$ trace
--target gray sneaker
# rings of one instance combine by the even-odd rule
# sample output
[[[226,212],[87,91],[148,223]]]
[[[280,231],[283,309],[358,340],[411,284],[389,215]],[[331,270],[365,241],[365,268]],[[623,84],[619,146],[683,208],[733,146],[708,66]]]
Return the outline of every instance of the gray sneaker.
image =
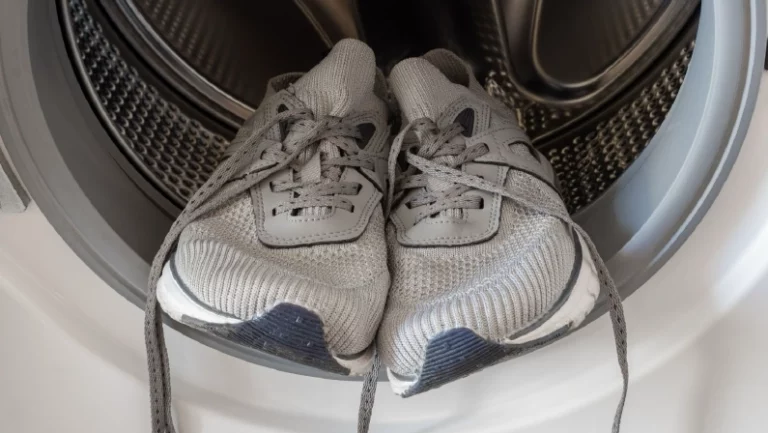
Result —
[[[476,81],[468,65],[449,51],[435,50],[422,57],[399,62],[390,75],[390,85],[402,112],[405,127],[394,141],[389,168],[392,186],[387,234],[392,282],[387,307],[376,342],[395,393],[405,396],[414,395],[452,381],[507,358],[517,356],[544,346],[579,326],[593,308],[602,288],[611,300],[623,370],[626,343],[620,302],[610,278],[586,233],[572,222],[558,193],[557,179],[549,162],[532,145],[512,112],[489,96]]]
[[[381,319],[390,282],[386,256],[385,223],[382,206],[386,183],[386,160],[389,148],[388,108],[383,99],[386,83],[376,67],[373,51],[360,41],[346,40],[337,44],[322,62],[305,75],[288,74],[270,81],[265,99],[254,115],[246,122],[231,145],[229,156],[195,195],[174,224],[152,265],[147,313],[147,341],[156,432],[168,427],[167,403],[170,389],[158,302],[172,319],[252,348],[319,369],[345,375],[358,375],[369,371],[374,359],[373,341]]]

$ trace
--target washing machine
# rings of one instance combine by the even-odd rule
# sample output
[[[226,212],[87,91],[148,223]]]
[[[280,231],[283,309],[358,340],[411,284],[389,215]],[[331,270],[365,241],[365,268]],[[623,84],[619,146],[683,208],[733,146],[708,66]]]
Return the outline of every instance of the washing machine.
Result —
[[[622,432],[763,432],[768,424],[768,347],[764,333],[768,328],[768,77],[766,70],[766,9],[764,0],[396,0],[198,1],[158,0],[2,0],[0,8],[0,423],[7,432],[136,432],[149,430],[149,405],[142,309],[150,260],[175,216],[214,168],[238,125],[258,105],[266,78],[282,72],[308,69],[341,37],[363,38],[375,49],[381,69],[435,47],[448,47],[467,59],[488,91],[513,109],[536,145],[554,164],[572,217],[589,231],[624,297],[629,343],[630,385]],[[586,324],[561,341],[422,395],[401,400],[380,383],[371,432],[609,432],[622,384],[605,302],[601,299]],[[180,433],[227,432],[354,432],[361,383],[302,367],[169,322],[167,340],[173,379],[173,408]]]

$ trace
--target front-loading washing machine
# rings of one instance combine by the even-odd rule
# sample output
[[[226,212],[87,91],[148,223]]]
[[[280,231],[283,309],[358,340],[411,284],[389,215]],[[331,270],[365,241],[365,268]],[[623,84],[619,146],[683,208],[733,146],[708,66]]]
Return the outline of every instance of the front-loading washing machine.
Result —
[[[624,298],[629,335],[630,389],[622,432],[703,432],[762,431],[768,423],[768,374],[764,372],[768,354],[762,333],[768,324],[768,108],[765,3],[761,0],[628,0],[620,2],[593,0],[318,1],[252,2],[113,0],[4,0],[0,6],[0,135],[1,139],[0,214],[0,419],[5,431],[145,431],[150,427],[142,310],[149,261],[179,209],[213,169],[237,126],[258,104],[265,79],[283,71],[307,69],[340,37],[362,37],[373,47],[384,70],[398,60],[443,45],[468,59],[487,90],[517,112],[520,122],[557,171],[570,212],[595,240]],[[622,385],[609,322],[601,302],[585,325],[563,341],[422,395],[403,400],[379,386],[372,432],[608,432]],[[171,323],[168,344],[173,374],[174,408],[180,432],[333,432],[354,430],[361,384],[289,363]]]

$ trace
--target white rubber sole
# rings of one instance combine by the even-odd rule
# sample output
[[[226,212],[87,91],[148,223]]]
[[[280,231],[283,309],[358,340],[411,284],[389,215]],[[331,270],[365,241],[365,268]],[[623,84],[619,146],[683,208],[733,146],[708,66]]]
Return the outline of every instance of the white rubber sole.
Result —
[[[243,320],[216,313],[202,306],[200,302],[194,299],[182,288],[174,277],[170,267],[170,262],[166,262],[159,280],[157,290],[157,298],[164,312],[176,321],[181,322],[184,316],[195,319],[205,323],[217,325],[234,324],[242,323]]]
[[[568,299],[548,320],[530,332],[512,339],[503,340],[502,344],[522,344],[539,339],[551,334],[569,325],[572,330],[579,326],[593,309],[600,292],[600,281],[591,255],[583,239],[578,235],[582,253],[582,262],[577,280]]]
[[[578,277],[566,302],[546,321],[528,333],[509,339],[502,340],[500,344],[511,345],[520,345],[543,338],[567,326],[571,329],[577,328],[585,319],[594,307],[600,292],[600,283],[593,259],[583,239],[578,235],[582,253],[582,261]],[[394,394],[401,395],[405,393],[416,384],[418,380],[406,380],[398,377],[387,368],[387,375]]]
[[[245,322],[240,319],[217,313],[205,307],[197,300],[193,298],[181,286],[174,276],[168,261],[164,266],[157,288],[157,298],[164,312],[177,322],[183,323],[182,318],[186,317],[212,325],[231,325]],[[339,357],[331,353],[331,355],[338,364],[350,371],[349,375],[363,375],[370,370],[373,360],[374,351],[372,346],[353,359]]]
[[[394,374],[388,367],[386,371],[390,386],[392,390],[396,395],[401,396],[409,390],[417,382],[414,380],[405,380],[401,379]]]

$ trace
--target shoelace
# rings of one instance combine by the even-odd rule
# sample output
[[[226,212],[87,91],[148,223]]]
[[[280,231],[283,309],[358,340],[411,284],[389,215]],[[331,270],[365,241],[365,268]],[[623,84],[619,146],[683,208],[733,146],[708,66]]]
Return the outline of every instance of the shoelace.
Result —
[[[337,181],[333,171],[340,167],[372,167],[377,158],[387,158],[382,154],[374,154],[346,144],[340,138],[346,137],[359,138],[355,128],[336,118],[315,119],[309,110],[288,110],[277,115],[259,129],[253,132],[215,171],[193,196],[171,227],[152,263],[149,276],[147,300],[145,310],[145,335],[150,383],[152,433],[175,433],[171,412],[171,388],[168,355],[165,343],[161,309],[158,303],[156,290],[163,266],[168,259],[183,229],[192,222],[227,203],[231,199],[247,191],[273,174],[289,166],[296,168],[311,156],[312,146],[325,140],[340,148],[344,155],[323,162],[328,178],[322,183],[297,183],[275,187],[295,191],[294,198],[280,205],[279,213],[303,208],[321,206],[344,206],[344,202],[332,196],[348,192],[350,186]],[[358,430],[363,433],[367,430],[370,419],[378,374],[378,358],[376,355],[373,367],[366,377],[361,398],[360,416]],[[300,139],[290,144],[265,139],[267,131],[282,122],[290,123],[301,122],[302,134]],[[234,176],[255,159],[260,160],[252,170],[237,177]]]
[[[416,119],[408,124],[394,140],[388,161],[389,187],[387,206],[387,215],[391,212],[396,196],[401,195],[404,189],[424,186],[427,177],[459,186],[460,187],[438,196],[433,192],[428,192],[421,196],[419,203],[428,208],[420,214],[424,217],[450,206],[462,206],[470,204],[455,198],[460,197],[459,191],[470,189],[477,189],[501,195],[528,209],[558,218],[582,236],[593,258],[599,277],[602,292],[607,294],[618,362],[623,380],[623,388],[613,421],[612,432],[618,433],[628,389],[627,333],[623,309],[620,296],[605,264],[587,233],[579,226],[573,222],[567,212],[556,207],[543,205],[530,201],[523,190],[514,185],[510,189],[487,181],[477,176],[468,174],[456,168],[460,166],[459,160],[470,161],[479,150],[457,148],[449,141],[457,135],[455,124],[443,130],[439,130],[431,119]],[[427,150],[407,148],[403,149],[405,137],[414,128],[421,133],[428,132],[426,142],[420,146],[428,146]],[[408,166],[403,174],[397,177],[398,161],[402,151]],[[440,155],[458,155],[453,164],[442,163],[435,157]],[[416,170],[421,174],[415,175]]]
[[[366,374],[363,381],[363,388],[361,392],[361,397],[359,407],[357,429],[358,433],[368,433],[370,423],[372,414],[380,369],[380,358],[377,351],[374,351],[373,362],[372,366]]]
[[[453,183],[451,187],[440,191],[429,189],[429,176],[419,170],[417,166],[410,164],[398,177],[395,172],[397,168],[395,158],[389,158],[389,171],[390,179],[396,179],[388,195],[390,202],[396,201],[403,192],[410,189],[417,189],[421,191],[408,201],[408,205],[412,207],[423,207],[417,215],[417,221],[445,210],[454,209],[477,209],[481,207],[482,200],[479,196],[463,194],[473,188],[459,183]],[[438,129],[434,122],[429,118],[413,120],[404,133],[411,128],[421,137],[421,145],[408,147],[405,151],[406,154],[413,150],[415,155],[434,162],[443,167],[456,168],[488,153],[488,148],[483,143],[467,147],[463,140],[453,140],[460,137],[463,130],[462,126],[455,123],[442,130]],[[391,155],[397,157],[402,150],[402,144],[404,140],[401,140]]]

